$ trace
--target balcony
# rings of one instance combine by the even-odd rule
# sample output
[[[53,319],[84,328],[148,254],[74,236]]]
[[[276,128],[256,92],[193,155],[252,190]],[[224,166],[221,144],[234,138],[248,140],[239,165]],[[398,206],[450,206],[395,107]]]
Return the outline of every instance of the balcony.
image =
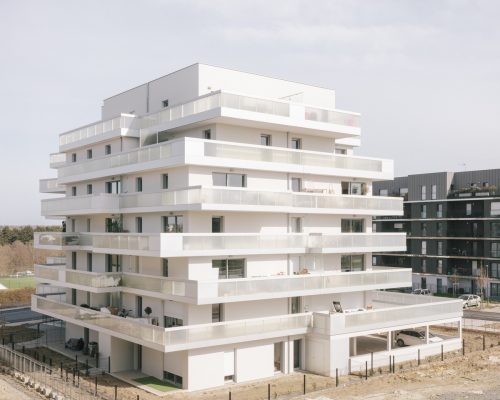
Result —
[[[303,104],[276,99],[264,98],[222,91],[217,91],[186,103],[173,106],[158,112],[141,117],[141,136],[147,141],[151,141],[151,134],[192,124],[201,123],[209,119],[215,122],[247,126],[250,122],[254,126],[269,129],[285,129],[290,132],[311,134],[341,138],[360,136],[360,115],[356,113],[331,109],[325,109],[307,106]]]
[[[381,289],[387,289],[411,286],[411,270],[404,268],[376,268],[372,270],[351,272],[330,271],[318,272],[308,275],[276,276],[208,281],[196,281],[130,273],[114,273],[92,272],[73,270],[43,265],[35,265],[35,275],[37,279],[58,286],[63,286],[97,293],[118,291],[194,304],[212,304],[254,300],[348,292]]]
[[[222,234],[184,234],[170,233],[161,235],[161,257],[217,256],[233,255],[266,254],[341,253],[406,251],[406,233],[389,233],[329,234],[302,234],[298,233],[268,234],[250,234],[244,233]]]
[[[59,302],[36,296],[32,296],[32,310],[47,315],[81,326],[111,335],[161,351],[168,352],[256,340],[307,333],[312,321],[310,313],[300,314],[283,315],[272,317],[224,322],[219,323],[187,326],[170,328],[164,328],[136,321],[132,318],[122,318],[109,314]]]
[[[399,214],[402,212],[402,202],[400,198],[303,193],[254,191],[244,189],[191,187],[186,189],[165,191],[154,193],[123,194],[119,195],[108,194],[50,199],[42,200],[42,216],[61,216],[95,214],[104,213],[108,214],[134,212],[146,212],[190,210],[237,211],[257,212],[324,213],[334,213],[364,215]]]
[[[39,182],[39,192],[42,193],[66,193],[66,186],[58,183],[58,179],[54,178],[51,178],[47,179],[40,179]]]
[[[42,249],[65,250],[85,250],[101,253],[163,257],[215,256],[224,255],[276,254],[333,253],[352,253],[406,251],[406,235],[402,233],[314,234],[296,234],[292,233],[274,234],[235,233],[231,234],[194,234],[172,233],[149,234],[113,233],[74,233],[44,232],[34,234],[34,247]]]
[[[134,115],[126,114],[121,114],[121,116],[105,121],[100,121],[59,135],[59,145],[61,151],[66,151],[81,146],[109,139],[118,136],[128,136],[139,137],[139,133],[138,124]]]
[[[376,179],[393,179],[393,161],[387,160],[341,155],[329,153],[261,146],[186,137],[117,154],[65,166],[58,170],[59,180],[63,183],[129,173],[172,166],[187,165],[219,166],[260,170],[318,174]]]
[[[383,329],[395,330],[422,324],[437,324],[461,318],[463,313],[461,300],[446,300],[429,296],[420,296],[390,292],[374,291],[372,293],[373,310],[362,311],[349,313],[335,313],[331,314],[324,312],[314,314],[314,333],[337,335],[339,334],[379,332]]]
[[[66,164],[66,153],[54,153],[50,154],[50,168],[58,168]]]

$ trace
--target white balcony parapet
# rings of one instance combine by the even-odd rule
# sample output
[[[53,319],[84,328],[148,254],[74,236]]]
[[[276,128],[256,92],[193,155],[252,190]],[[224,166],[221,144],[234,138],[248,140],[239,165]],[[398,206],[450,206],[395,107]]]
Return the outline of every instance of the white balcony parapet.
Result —
[[[148,347],[162,351],[169,352],[217,345],[222,344],[243,342],[283,336],[304,334],[308,332],[312,322],[311,313],[282,315],[271,317],[231,321],[212,324],[194,325],[170,328],[164,328],[142,323],[131,318],[123,318],[90,309],[63,303],[34,295],[32,299],[32,310],[82,326],[97,330],[126,340],[142,344]]]
[[[406,251],[406,233],[398,233],[316,234],[297,234],[293,233],[273,234],[224,233],[200,234],[162,233],[161,257],[203,256],[226,255],[261,254],[324,253],[363,252],[398,251]]]
[[[63,133],[59,135],[59,145],[61,150],[67,150],[79,144],[77,143],[87,139],[98,138],[102,137],[102,140],[106,139],[105,135],[109,134],[113,132],[117,132],[121,135],[135,136],[139,137],[139,130],[136,121],[136,116],[129,114],[121,114],[120,116],[109,120],[101,121],[87,125],[71,131]]]
[[[91,245],[91,242],[81,237],[81,235],[77,233],[48,232],[34,232],[34,248],[40,248],[60,250],[64,248],[77,248],[80,246],[88,245],[87,246]]]
[[[65,193],[66,191],[66,186],[62,184],[59,184],[57,179],[55,178],[50,178],[46,179],[40,179],[39,182],[39,192],[42,193]]]
[[[50,154],[50,167],[53,168],[57,168],[62,166],[66,164],[66,153],[54,153]]]
[[[160,298],[194,304],[211,304],[243,301],[257,299],[264,299],[347,292],[363,290],[385,289],[411,286],[411,270],[406,268],[378,268],[367,271],[341,272],[328,271],[307,275],[275,276],[208,281],[198,281],[130,273],[115,273],[92,272],[64,269],[42,265],[35,265],[35,278],[60,286],[66,286],[94,292],[103,292],[105,288],[115,292],[117,288],[124,292]]]
[[[441,323],[461,318],[463,314],[462,303],[458,299],[446,300],[429,296],[421,296],[389,292],[373,291],[372,298],[374,309],[349,313],[330,313],[326,312],[314,313],[314,327],[313,332],[324,334],[342,334],[358,332],[375,332],[385,329],[397,330],[428,323]],[[381,302],[384,305],[379,308]]]
[[[361,196],[284,192],[254,191],[244,189],[224,188],[211,188],[194,187],[190,188],[152,193],[114,194],[107,194],[49,199],[42,200],[42,216],[61,216],[106,213],[116,213],[137,212],[138,208],[142,212],[170,211],[183,209],[210,210],[228,210],[262,212],[297,212],[296,208],[300,208],[300,212],[321,213],[330,213],[338,212],[343,214],[372,215],[395,215],[402,214],[402,198],[396,197]],[[164,209],[171,206],[171,210]]]
[[[259,170],[272,170],[301,173],[305,172],[343,176],[355,176],[359,177],[368,176],[374,179],[390,179],[393,175],[393,162],[389,160],[335,154],[331,153],[299,150],[236,143],[185,137],[154,145],[142,147],[118,154],[106,156],[58,168],[59,179],[64,183],[72,181],[72,177],[83,175],[87,178],[113,175],[169,166],[182,165],[232,166]]]

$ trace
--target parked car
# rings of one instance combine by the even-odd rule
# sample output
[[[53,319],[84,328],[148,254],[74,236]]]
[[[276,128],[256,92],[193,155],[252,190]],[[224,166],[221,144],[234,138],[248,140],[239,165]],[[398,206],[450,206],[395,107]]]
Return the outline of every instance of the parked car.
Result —
[[[419,295],[432,295],[429,289],[417,289],[413,291],[412,294]]]
[[[411,329],[409,330],[403,330],[398,332],[395,337],[397,345],[400,347],[414,345],[420,345],[426,343],[426,338],[425,331]],[[437,336],[430,332],[429,333],[429,342],[433,343],[442,341],[443,339]]]
[[[464,310],[465,308],[474,307],[472,306],[480,307],[481,303],[481,299],[480,296],[471,294],[464,294],[458,297],[463,301],[463,306]]]

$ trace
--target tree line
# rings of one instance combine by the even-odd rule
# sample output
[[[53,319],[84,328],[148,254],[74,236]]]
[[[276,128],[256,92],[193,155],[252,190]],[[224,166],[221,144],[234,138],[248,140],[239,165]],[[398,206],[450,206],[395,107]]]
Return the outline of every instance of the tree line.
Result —
[[[61,231],[61,226],[33,226],[27,225],[25,226],[2,226],[0,229],[0,245],[11,245],[17,241],[21,242],[26,244],[32,241],[34,236],[34,232],[42,232],[49,231],[54,232]]]

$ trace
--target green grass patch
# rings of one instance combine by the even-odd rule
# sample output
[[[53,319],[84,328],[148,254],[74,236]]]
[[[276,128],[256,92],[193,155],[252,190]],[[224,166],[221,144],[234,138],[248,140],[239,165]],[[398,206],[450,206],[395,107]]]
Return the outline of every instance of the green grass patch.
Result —
[[[10,289],[17,288],[23,288],[27,287],[32,288],[36,287],[35,277],[3,277],[1,278],[0,279],[0,284],[4,285],[5,287]]]
[[[164,392],[172,391],[174,390],[178,390],[179,388],[162,381],[156,378],[151,376],[146,376],[148,377],[144,377],[133,380],[139,383],[150,387],[150,388]]]

